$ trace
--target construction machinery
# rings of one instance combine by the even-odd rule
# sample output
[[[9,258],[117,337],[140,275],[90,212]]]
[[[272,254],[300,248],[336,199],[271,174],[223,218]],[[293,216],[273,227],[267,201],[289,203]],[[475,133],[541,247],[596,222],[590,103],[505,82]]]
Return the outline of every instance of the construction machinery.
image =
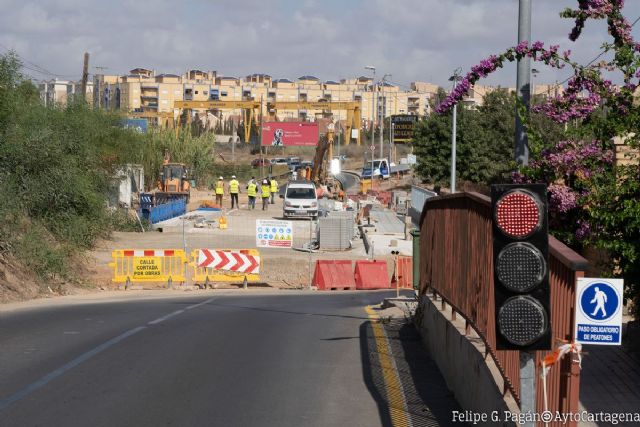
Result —
[[[188,204],[190,196],[190,185],[188,177],[188,171],[186,165],[182,163],[171,163],[168,151],[165,151],[164,159],[158,183],[158,191],[155,192],[155,203],[160,204],[178,200],[185,200]]]
[[[197,110],[207,111],[212,110],[241,110],[244,129],[244,142],[248,143],[250,140],[252,128],[258,117],[258,114],[261,109],[261,102],[249,100],[240,101],[226,100],[220,100],[198,101],[187,100],[183,101],[174,101],[174,108],[186,111],[187,124],[191,123],[192,111]]]

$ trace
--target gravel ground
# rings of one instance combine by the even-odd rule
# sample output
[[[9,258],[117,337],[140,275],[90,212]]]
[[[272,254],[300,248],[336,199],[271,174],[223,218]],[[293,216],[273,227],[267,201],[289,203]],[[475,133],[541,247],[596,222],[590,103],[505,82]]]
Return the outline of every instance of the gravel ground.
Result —
[[[247,195],[240,194],[240,210],[224,210],[229,226],[225,231],[218,228],[193,228],[194,220],[185,220],[185,234],[180,226],[171,228],[172,232],[160,232],[154,231],[143,233],[120,232],[114,233],[111,240],[101,242],[89,256],[90,272],[90,281],[106,289],[111,289],[116,286],[110,282],[112,272],[108,265],[112,259],[111,252],[116,249],[167,249],[174,248],[181,249],[186,245],[188,251],[199,248],[234,249],[252,249],[256,247],[255,234],[255,219],[282,219],[282,199],[276,199],[275,205],[269,205],[268,211],[262,211],[259,207],[252,211],[247,210]],[[315,252],[310,255],[308,252],[290,249],[260,248],[260,254],[263,259],[263,266],[260,280],[271,286],[281,288],[291,288],[308,286],[315,266],[315,261],[319,259],[367,259],[361,240],[355,240],[353,249],[346,251]],[[293,246],[298,249],[309,242],[310,228],[310,221],[306,219],[293,219]],[[193,200],[212,198],[210,193],[200,192]],[[315,237],[315,228],[311,222],[311,234]],[[229,202],[226,198],[222,203],[228,208]],[[198,206],[195,201],[191,206]]]

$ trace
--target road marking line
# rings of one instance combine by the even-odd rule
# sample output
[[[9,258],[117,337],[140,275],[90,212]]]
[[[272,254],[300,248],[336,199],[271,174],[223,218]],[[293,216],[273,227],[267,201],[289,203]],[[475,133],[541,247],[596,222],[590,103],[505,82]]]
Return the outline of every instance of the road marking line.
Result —
[[[391,356],[392,352],[383,325],[378,322],[379,317],[376,313],[369,305],[364,308],[371,320],[371,325],[373,330],[376,347],[382,370],[389,411],[393,427],[406,427],[411,426],[411,422],[402,385],[395,362]]]
[[[182,309],[168,314],[152,321],[150,321],[146,324],[150,325],[154,325],[162,322],[170,318],[180,314],[184,312],[186,310]]]
[[[215,300],[215,298],[211,298],[209,299],[204,301],[190,306],[186,307],[186,310],[188,310],[196,308],[200,306],[205,305]]]
[[[37,390],[68,371],[123,340],[145,329],[147,326],[139,326],[124,333],[106,342],[83,354],[57,369],[51,372],[38,380],[12,395],[4,399],[0,400],[0,411]]]
[[[32,393],[68,371],[123,340],[147,328],[147,326],[139,326],[109,340],[76,358],[59,368],[53,371],[8,397],[0,400],[0,412],[4,409]],[[149,322],[148,325],[154,325],[184,312],[186,310],[178,310],[169,314]],[[188,307],[185,309],[192,309],[207,304],[216,298],[211,298],[200,303]]]

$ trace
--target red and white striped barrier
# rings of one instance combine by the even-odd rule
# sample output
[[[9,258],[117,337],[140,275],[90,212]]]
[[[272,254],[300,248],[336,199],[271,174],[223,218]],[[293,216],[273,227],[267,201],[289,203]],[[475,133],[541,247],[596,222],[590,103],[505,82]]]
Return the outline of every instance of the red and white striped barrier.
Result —
[[[204,249],[198,249],[198,256],[197,267],[202,268],[210,268],[216,270],[220,270],[246,273],[253,274],[258,274],[260,267],[260,257],[243,253],[240,251],[228,251]]]
[[[176,251],[172,249],[168,250],[123,250],[122,253],[124,257],[172,257],[176,255]]]

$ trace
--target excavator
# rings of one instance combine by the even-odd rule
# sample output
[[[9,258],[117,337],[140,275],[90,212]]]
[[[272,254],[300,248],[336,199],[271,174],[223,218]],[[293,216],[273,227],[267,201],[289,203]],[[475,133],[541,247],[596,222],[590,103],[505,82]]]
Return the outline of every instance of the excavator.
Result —
[[[317,187],[321,185],[333,189],[330,195],[343,202],[346,194],[342,177],[340,175],[334,176],[330,176],[327,172],[326,164],[331,161],[333,153],[334,129],[331,124],[327,133],[326,138],[321,138],[317,146],[314,158],[313,166],[310,172],[310,180],[314,182]]]

